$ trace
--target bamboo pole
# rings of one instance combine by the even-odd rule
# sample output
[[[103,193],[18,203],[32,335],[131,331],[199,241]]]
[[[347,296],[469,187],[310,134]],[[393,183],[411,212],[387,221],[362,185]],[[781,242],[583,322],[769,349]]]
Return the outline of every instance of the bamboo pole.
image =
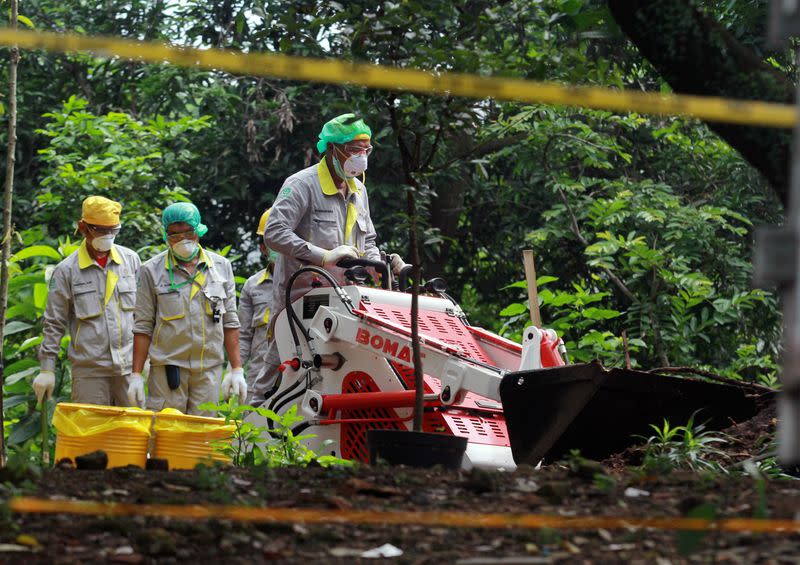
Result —
[[[535,266],[534,261],[534,255],[532,250],[526,248],[523,253],[524,266],[525,270],[529,302],[530,315],[532,324],[538,328],[542,327],[541,317],[539,308]]]
[[[12,201],[16,145],[17,91],[17,70],[19,59],[19,50],[16,45],[12,45],[10,53],[8,104],[8,133],[6,163],[6,170],[3,201],[3,215],[2,250],[0,256],[0,351],[3,346],[5,333],[5,317],[7,302],[9,272],[8,274],[12,229],[11,223],[12,215]],[[0,352],[0,468],[5,466],[6,458],[5,439],[4,435],[3,396],[2,389],[4,382],[4,355]],[[18,0],[11,0],[10,28],[16,29],[18,14]]]

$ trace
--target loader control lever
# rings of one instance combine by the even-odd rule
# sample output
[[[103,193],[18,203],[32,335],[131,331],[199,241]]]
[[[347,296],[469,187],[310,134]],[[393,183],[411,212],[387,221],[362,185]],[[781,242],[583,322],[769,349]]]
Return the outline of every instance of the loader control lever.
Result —
[[[373,268],[381,274],[381,284],[382,288],[388,290],[389,288],[389,268],[385,262],[361,258],[345,258],[338,261],[337,266],[342,268],[349,269],[356,267],[369,267]]]
[[[295,357],[293,359],[285,361],[279,365],[278,369],[281,374],[288,368],[292,368],[295,372],[299,370],[301,365],[300,359]]]

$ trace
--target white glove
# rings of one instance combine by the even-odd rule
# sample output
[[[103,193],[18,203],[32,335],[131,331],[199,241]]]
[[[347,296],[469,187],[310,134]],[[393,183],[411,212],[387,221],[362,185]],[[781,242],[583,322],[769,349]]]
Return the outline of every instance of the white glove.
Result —
[[[136,407],[144,408],[145,401],[144,384],[144,379],[140,373],[131,373],[129,381],[129,385],[127,391],[128,400],[130,405]]]
[[[403,268],[407,265],[399,255],[395,253],[388,255],[389,262],[393,274],[398,275]]]
[[[37,403],[41,403],[45,399],[51,397],[54,388],[55,380],[55,375],[53,371],[42,370],[33,381],[32,385],[37,398]]]
[[[240,404],[244,404],[247,396],[247,384],[244,378],[243,368],[239,368],[231,369],[225,376],[222,382],[221,389],[223,396],[226,401],[230,399],[231,396],[238,396]]]
[[[335,266],[338,261],[344,258],[351,258],[355,259],[359,257],[358,251],[355,247],[348,245],[341,245],[325,253],[322,266],[327,268]]]

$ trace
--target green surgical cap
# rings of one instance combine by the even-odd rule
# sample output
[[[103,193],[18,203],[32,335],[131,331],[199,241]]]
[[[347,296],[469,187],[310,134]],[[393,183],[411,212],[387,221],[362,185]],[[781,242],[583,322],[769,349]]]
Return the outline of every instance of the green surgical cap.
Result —
[[[323,127],[319,135],[319,140],[317,144],[317,148],[320,153],[325,153],[328,143],[341,144],[357,139],[369,139],[371,136],[371,130],[362,119],[358,119],[353,113],[347,113],[339,116],[327,122]]]
[[[208,227],[201,223],[201,217],[198,208],[193,204],[189,202],[178,202],[170,205],[163,210],[162,217],[162,228],[164,237],[166,241],[166,230],[169,225],[180,222],[186,223],[192,226],[196,232],[201,237],[207,233]]]

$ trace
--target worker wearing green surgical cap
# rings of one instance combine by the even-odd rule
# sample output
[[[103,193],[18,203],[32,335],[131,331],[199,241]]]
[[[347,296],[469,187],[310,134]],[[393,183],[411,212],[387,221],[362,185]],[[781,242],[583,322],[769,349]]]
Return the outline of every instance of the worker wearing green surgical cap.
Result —
[[[286,306],[286,292],[289,280],[297,270],[306,265],[322,266],[342,285],[354,284],[345,278],[345,269],[336,266],[341,259],[362,257],[381,262],[381,255],[376,244],[377,237],[371,218],[365,176],[369,158],[373,150],[371,143],[372,130],[362,117],[349,113],[332,118],[321,127],[316,146],[322,157],[319,162],[288,177],[279,190],[264,230],[264,240],[267,247],[279,252],[274,266],[272,307],[270,315],[270,332],[275,321]],[[250,390],[249,404],[258,406],[274,393],[280,362],[295,356],[293,351],[278,351],[276,340],[268,339],[267,351],[262,359],[263,365]],[[314,274],[307,272],[299,275],[292,284],[291,301],[296,300],[312,288]]]
[[[149,388],[146,406],[151,409],[175,408],[187,414],[214,415],[199,408],[204,402],[218,403],[221,389],[226,399],[235,395],[244,403],[246,389],[239,349],[239,322],[236,306],[234,276],[231,264],[227,259],[202,247],[198,241],[208,231],[196,206],[189,202],[179,202],[166,207],[162,214],[162,235],[169,248],[142,265],[138,283],[135,315],[133,356],[131,384],[128,390],[129,402],[133,405],[144,405],[144,397],[142,372],[148,356],[150,360]],[[229,358],[230,369],[222,380],[225,352]]]

